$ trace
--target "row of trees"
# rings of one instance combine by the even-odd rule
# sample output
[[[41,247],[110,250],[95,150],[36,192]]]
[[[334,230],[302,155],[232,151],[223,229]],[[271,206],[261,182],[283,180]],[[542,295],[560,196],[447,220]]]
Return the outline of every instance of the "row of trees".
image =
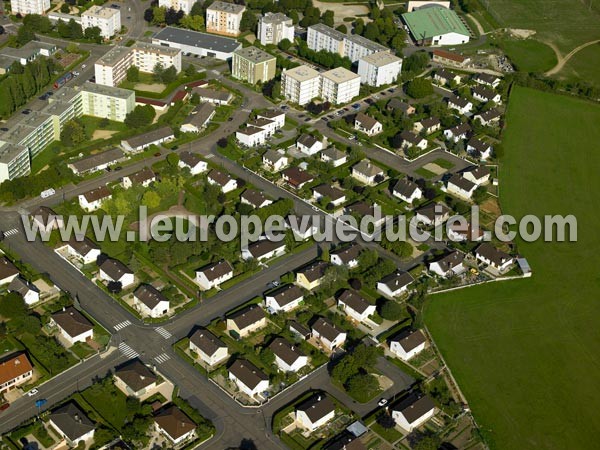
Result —
[[[309,48],[307,43],[304,41],[300,41],[297,47],[298,55],[302,58],[309,60],[324,67],[328,68],[343,67],[350,70],[352,66],[351,60],[347,57],[343,57],[337,53],[328,52],[324,50],[317,52]]]
[[[61,38],[70,39],[83,39],[98,43],[101,43],[103,39],[101,35],[101,31],[99,27],[89,27],[84,31],[80,24],[71,19],[67,22],[60,20],[54,25],[48,17],[36,14],[29,14],[23,18],[23,24],[18,30],[14,38],[9,41],[9,45],[20,47],[33,40],[36,39],[36,33],[45,34],[49,34],[55,31]]]
[[[372,21],[366,24],[362,18],[358,18],[354,23],[354,33],[379,43],[393,49],[398,53],[405,47],[406,34],[403,29],[398,27],[394,21],[394,15],[392,11],[388,9],[380,10],[376,3],[370,6],[370,17]]]

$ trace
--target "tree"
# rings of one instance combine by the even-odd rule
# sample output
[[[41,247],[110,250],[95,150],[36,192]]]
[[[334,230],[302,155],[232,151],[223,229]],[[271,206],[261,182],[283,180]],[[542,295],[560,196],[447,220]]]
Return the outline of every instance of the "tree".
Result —
[[[19,294],[15,293],[10,293],[0,298],[0,315],[6,318],[14,319],[19,318],[24,318],[27,314],[27,309],[23,299]]]
[[[34,33],[30,28],[24,26],[20,26],[22,27],[19,27],[17,32],[16,43],[18,46],[22,46],[31,41],[35,39],[36,37]]]
[[[70,8],[68,4],[67,3],[63,3],[60,9],[60,12],[66,14],[68,14],[70,12]]]
[[[278,48],[283,51],[286,52],[288,51],[292,44],[292,42],[286,38],[285,38],[281,40],[278,45]]]
[[[67,45],[66,50],[68,53],[75,54],[79,53],[79,47],[78,45],[74,43],[71,43]]]
[[[98,44],[102,43],[103,39],[100,28],[96,26],[92,27],[89,27],[85,29],[84,34],[85,39],[91,40]]]
[[[384,303],[380,309],[379,313],[381,317],[387,320],[395,321],[400,319],[404,314],[404,310],[403,306],[393,300],[389,300]]]
[[[356,19],[353,24],[354,26],[354,33],[358,35],[362,35],[364,31],[364,20],[360,18],[358,19]]]
[[[170,153],[167,157],[166,159],[169,166],[173,167],[177,167],[179,163],[180,159],[178,154],[176,153]]]
[[[402,68],[403,72],[411,72],[418,73],[422,71],[426,68],[429,63],[429,56],[427,52],[423,51],[419,51],[412,54],[404,59]]]
[[[473,201],[477,204],[479,205],[484,202],[487,198],[487,191],[486,187],[482,186],[480,186],[474,191],[473,196]]]
[[[337,27],[336,26],[336,30],[341,32],[341,33],[345,34],[347,33],[347,29],[346,25],[342,24]]]
[[[352,396],[360,398],[372,398],[379,392],[380,388],[377,378],[371,374],[364,374],[360,373],[351,377],[346,384],[346,388]]]
[[[47,33],[51,31],[53,27],[51,21],[47,16],[43,16],[38,14],[27,14],[23,19],[23,25],[33,31],[36,31],[42,33]]]
[[[154,119],[156,112],[151,105],[137,105],[126,117],[124,122],[128,127],[133,128],[140,128],[151,124]]]
[[[142,204],[146,206],[150,209],[154,209],[158,207],[160,204],[161,199],[159,195],[155,192],[150,190],[145,192],[142,198]]]
[[[152,24],[157,25],[158,25],[162,24],[166,22],[166,13],[167,11],[165,7],[159,7],[157,6],[152,9]]]
[[[163,65],[159,62],[157,62],[153,68],[153,76],[155,81],[160,82],[162,81],[162,78],[164,70],[165,70]]]
[[[131,82],[138,82],[140,77],[140,71],[138,67],[134,65],[133,65],[127,69],[126,75],[126,79]]]
[[[189,64],[185,69],[185,75],[189,77],[192,77],[198,74],[196,67],[193,64]]]
[[[201,31],[204,26],[204,18],[199,15],[186,15],[180,19],[180,24],[182,27],[191,29],[197,31]]]
[[[171,65],[171,66],[163,71],[161,77],[161,81],[166,84],[168,84],[176,80],[177,78],[177,71],[175,67]]]
[[[246,9],[243,14],[240,23],[239,28],[241,32],[250,31],[254,31],[257,25],[258,21],[256,16],[252,10]]]
[[[144,11],[144,20],[149,23],[154,23],[154,8],[149,8]]]
[[[407,83],[406,89],[406,93],[413,98],[418,99],[426,97],[434,93],[432,84],[430,80],[425,78],[415,78]]]
[[[326,25],[330,27],[334,27],[334,12],[331,10],[327,10],[322,14],[321,19],[321,21]]]
[[[62,144],[68,147],[71,147],[80,143],[86,140],[86,136],[85,129],[81,122],[77,119],[73,119],[65,123],[61,132],[60,137]]]
[[[390,429],[395,427],[396,423],[393,417],[388,412],[384,411],[378,415],[376,420],[378,424],[384,428],[385,429]]]

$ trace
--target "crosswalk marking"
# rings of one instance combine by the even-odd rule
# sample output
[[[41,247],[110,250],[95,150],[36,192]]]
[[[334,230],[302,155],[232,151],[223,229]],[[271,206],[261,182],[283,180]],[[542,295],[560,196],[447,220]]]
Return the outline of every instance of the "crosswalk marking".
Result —
[[[126,321],[121,322],[114,326],[114,328],[117,332],[118,331],[128,326],[132,323],[128,320],[124,320]]]
[[[155,331],[165,339],[170,339],[172,336],[172,334],[165,329],[161,327],[157,327],[156,329],[155,327]]]
[[[123,342],[121,342],[118,347],[122,354],[130,359],[133,359],[138,357],[140,355],[136,351],[127,344]]]
[[[4,236],[6,237],[10,237],[11,236],[19,233],[19,230],[17,228],[13,228],[13,229],[8,230],[4,232]]]
[[[159,364],[161,364],[169,360],[170,358],[169,354],[163,353],[154,358],[154,360]]]

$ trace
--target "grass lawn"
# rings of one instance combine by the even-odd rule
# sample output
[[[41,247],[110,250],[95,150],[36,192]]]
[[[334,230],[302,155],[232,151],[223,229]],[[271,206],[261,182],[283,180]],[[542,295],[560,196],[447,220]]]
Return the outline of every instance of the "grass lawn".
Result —
[[[475,416],[491,448],[596,449],[600,431],[600,414],[596,406],[600,403],[600,391],[597,386],[600,370],[597,350],[600,345],[598,287],[598,276],[600,239],[597,232],[600,222],[597,206],[597,193],[589,187],[597,184],[597,174],[600,169],[600,154],[594,150],[600,140],[600,106],[577,99],[516,87],[509,101],[501,198],[504,213],[520,218],[524,215],[574,214],[578,221],[578,243],[517,242],[520,253],[527,257],[533,269],[533,277],[529,279],[490,284],[430,297],[426,304],[424,318],[435,340],[468,400]]]
[[[570,59],[558,75],[560,77],[569,79],[573,78],[589,82],[598,86],[600,86],[600,72],[598,69],[600,66],[600,44],[594,44],[581,50]]]
[[[450,170],[454,168],[456,166],[453,163],[443,158],[439,158],[432,162],[435,164],[445,169]]]
[[[436,174],[428,170],[423,167],[419,168],[420,169],[415,170],[415,173],[426,179],[430,179],[435,177],[437,175]]]
[[[507,39],[502,41],[501,46],[518,70],[528,72],[544,72],[552,68],[557,64],[557,60],[555,52],[547,45],[534,39],[517,40]]]
[[[496,18],[506,26],[517,29],[525,29],[536,30],[536,39],[543,41],[550,41],[556,44],[564,55],[578,45],[600,37],[600,31],[598,25],[600,7],[598,3],[593,4],[593,10],[589,11],[589,2],[583,2],[579,0],[489,0],[489,10],[492,16]]]
[[[369,427],[376,433],[387,441],[393,443],[402,438],[403,434],[394,428],[387,429],[383,427],[377,423],[375,423]]]
[[[97,384],[92,387],[85,390],[82,394],[83,398],[107,421],[119,431],[125,426],[125,422],[130,414],[127,409],[126,401],[127,397],[111,383],[104,384]]]

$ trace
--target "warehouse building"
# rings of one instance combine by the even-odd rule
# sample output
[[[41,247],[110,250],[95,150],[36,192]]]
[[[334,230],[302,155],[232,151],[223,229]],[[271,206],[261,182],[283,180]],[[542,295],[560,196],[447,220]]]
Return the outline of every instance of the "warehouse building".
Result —
[[[227,60],[231,59],[234,51],[243,45],[234,39],[179,28],[169,27],[165,27],[152,38],[152,43],[158,45],[180,49],[184,54],[195,55],[201,57],[213,57],[222,60]]]
[[[469,42],[470,38],[470,32],[458,15],[452,10],[437,6],[429,6],[401,15],[415,41],[422,45],[440,46],[464,44]]]

